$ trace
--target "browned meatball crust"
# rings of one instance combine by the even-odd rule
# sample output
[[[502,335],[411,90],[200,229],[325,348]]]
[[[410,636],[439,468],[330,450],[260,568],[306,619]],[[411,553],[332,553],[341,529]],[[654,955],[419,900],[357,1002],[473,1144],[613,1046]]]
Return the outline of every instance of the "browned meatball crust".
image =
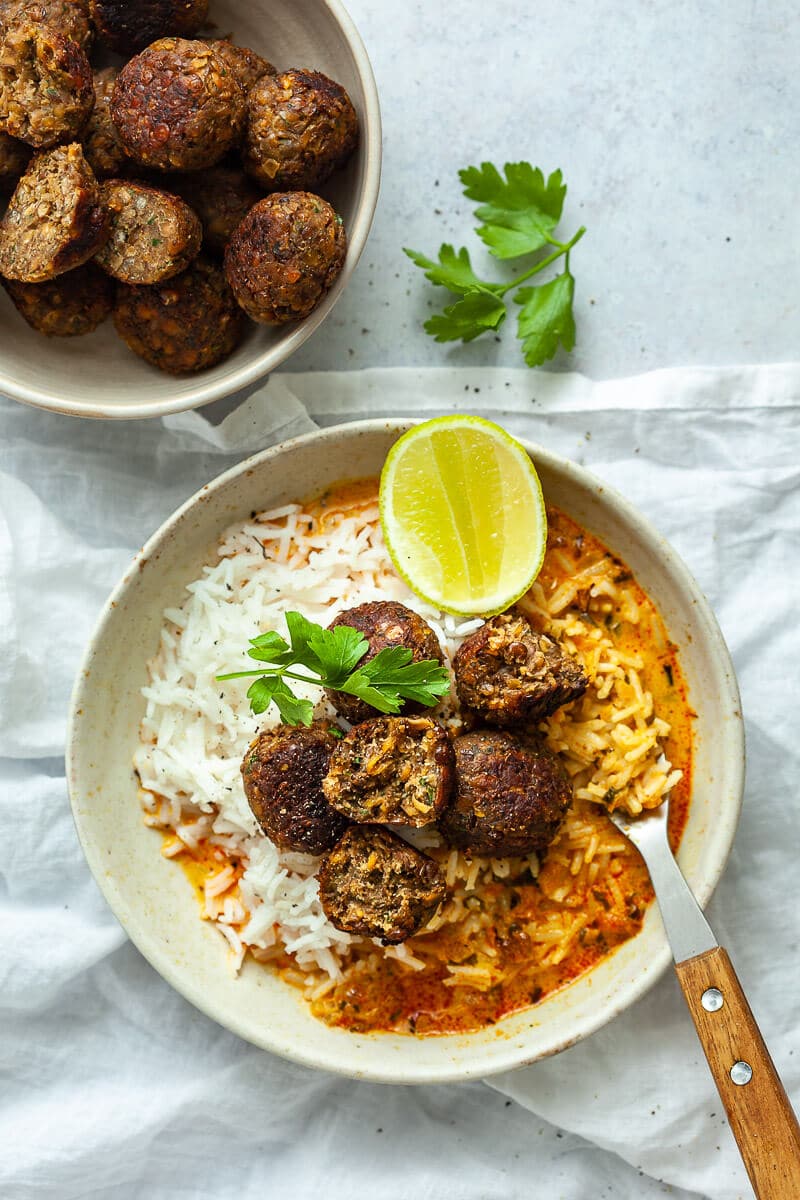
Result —
[[[347,92],[339,84],[319,72],[294,69],[274,75],[263,76],[249,92],[247,125],[243,150],[244,167],[266,190],[314,190],[349,158],[358,143],[358,119]]]
[[[72,144],[36,154],[18,184],[0,224],[0,275],[25,282],[42,282],[80,266],[96,254],[108,237],[108,216],[100,200],[99,187],[79,145]]]
[[[0,0],[0,32],[4,32],[10,26],[27,20],[36,24],[45,25],[78,43],[88,55],[95,35],[88,14],[88,0],[5,0]]]
[[[558,762],[543,745],[537,742],[522,743],[510,733],[497,731],[477,731],[455,739],[456,788],[454,801],[438,820],[438,826],[448,844],[470,854],[495,856],[522,855],[546,849],[555,836],[572,799],[571,787]]]
[[[163,37],[127,63],[121,70],[114,87],[111,104],[112,117],[126,152],[140,164],[161,170],[199,170],[217,163],[239,139],[245,118],[246,94],[232,73],[210,45],[203,42]]]
[[[321,787],[336,743],[336,727],[325,721],[316,721],[309,727],[284,725],[261,732],[246,752],[241,768],[244,789],[249,805],[261,828],[280,849],[319,855],[332,848],[348,826],[347,820],[329,805]]]
[[[117,175],[130,163],[112,120],[110,108],[114,85],[118,72],[116,68],[111,67],[95,73],[94,82],[95,104],[81,137],[85,156],[97,177],[102,178]]]
[[[116,330],[132,351],[154,366],[168,373],[178,375],[194,372],[215,365],[229,356],[237,346],[242,336],[244,321],[221,271],[215,264],[200,256],[181,274],[166,282],[150,286],[119,285],[113,317]]]
[[[323,860],[319,873],[319,893],[322,906],[328,918],[336,928],[352,934],[381,938],[385,944],[399,944],[420,930],[433,915],[446,894],[445,883],[437,863],[380,826],[352,826]]]
[[[48,337],[73,337],[88,334],[100,325],[112,312],[114,297],[114,285],[106,275],[90,263],[44,283],[26,283],[4,279],[4,286],[20,314],[32,328]]]
[[[457,692],[461,704],[479,714],[486,723],[501,726],[538,722],[563,705],[582,696],[589,683],[583,667],[546,634],[538,633],[522,613],[508,612],[491,618],[459,647],[453,662]]]
[[[330,804],[350,820],[361,823],[379,822],[418,827],[431,823],[444,810],[451,796],[454,780],[454,752],[446,731],[435,721],[427,717],[406,717],[389,716],[375,718],[355,726],[335,748],[322,788]]]
[[[238,302],[253,320],[268,325],[280,325],[307,317],[330,289],[341,270],[346,256],[346,235],[341,219],[326,201],[310,192],[273,193],[252,208],[231,236],[225,255],[225,272]]]
[[[209,43],[233,73],[246,93],[250,92],[255,83],[265,75],[276,75],[276,68],[268,61],[249,48],[237,45],[227,40],[214,40]]]
[[[170,176],[170,184],[194,210],[202,222],[206,247],[221,255],[234,231],[253,206],[263,197],[263,192],[237,167],[217,166],[201,172],[178,176]]]
[[[30,159],[32,151],[28,145],[4,133],[0,133],[0,191],[8,191],[13,189],[24,172]]]
[[[94,104],[94,92],[91,68],[84,52],[77,43],[47,26],[25,21],[9,28],[0,46],[0,129],[38,148],[47,148],[75,138],[86,123]]]
[[[425,620],[412,610],[397,601],[376,601],[362,604],[343,611],[331,622],[329,629],[344,625],[358,630],[368,642],[369,648],[357,665],[362,665],[372,659],[383,649],[401,646],[411,650],[413,663],[432,659],[443,665],[443,654],[435,633]],[[327,695],[339,714],[353,724],[365,721],[376,715],[376,710],[359,698],[337,691],[328,691]],[[424,712],[424,706],[405,701],[402,711],[406,714]]]
[[[101,197],[110,215],[110,237],[96,257],[97,264],[121,282],[134,285],[153,284],[169,279],[183,271],[199,252],[202,240],[202,227],[199,219],[189,206],[177,196],[143,184],[116,179],[101,184]]]
[[[90,0],[90,12],[100,38],[107,47],[126,57],[134,55],[158,39],[170,36],[191,37],[201,29],[207,18],[208,0]]]

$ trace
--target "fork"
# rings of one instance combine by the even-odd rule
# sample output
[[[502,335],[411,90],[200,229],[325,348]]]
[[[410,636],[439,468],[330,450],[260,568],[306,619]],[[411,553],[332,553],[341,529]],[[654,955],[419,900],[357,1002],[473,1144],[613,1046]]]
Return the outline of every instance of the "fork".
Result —
[[[638,848],[648,868],[672,952],[676,973],[755,1194],[758,1200],[800,1200],[800,1126],[726,951],[718,944],[673,855],[668,840],[668,802],[657,808],[634,818],[618,811],[609,814],[616,827]]]

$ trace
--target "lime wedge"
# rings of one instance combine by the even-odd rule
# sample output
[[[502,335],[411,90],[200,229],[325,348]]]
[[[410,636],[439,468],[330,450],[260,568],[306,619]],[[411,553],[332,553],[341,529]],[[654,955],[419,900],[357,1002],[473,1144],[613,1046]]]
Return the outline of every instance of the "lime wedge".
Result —
[[[546,547],[547,522],[540,480],[525,449],[496,424],[474,416],[445,416],[417,425],[398,440],[387,456],[380,482],[380,516],[387,548],[398,573],[419,596],[446,611],[459,615],[490,615],[505,610],[526,592],[540,571]]]

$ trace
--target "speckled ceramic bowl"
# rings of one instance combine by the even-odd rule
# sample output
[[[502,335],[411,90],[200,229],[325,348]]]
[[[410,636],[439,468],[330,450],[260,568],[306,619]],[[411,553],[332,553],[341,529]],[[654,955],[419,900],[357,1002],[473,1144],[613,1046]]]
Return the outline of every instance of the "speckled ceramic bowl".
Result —
[[[157,648],[163,608],[180,602],[184,585],[196,577],[223,529],[256,509],[272,507],[315,493],[341,479],[378,475],[387,452],[408,423],[373,421],[340,427],[291,441],[251,458],[205,487],[168,520],[137,556],[107,604],[91,642],[74,692],[68,742],[68,775],[74,815],[87,860],[107,900],[137,946],[164,978],[202,1011],[256,1045],[308,1065],[363,1078],[408,1083],[465,1079],[507,1070],[557,1052],[599,1028],[649,989],[670,961],[659,913],[651,907],[642,933],[566,989],[480,1033],[423,1039],[393,1035],[355,1035],[315,1021],[297,991],[250,960],[237,980],[230,975],[222,938],[198,918],[197,902],[183,873],[160,855],[160,836],[143,825],[131,763],[144,704],[140,694],[148,659]],[[594,532],[627,562],[660,610],[679,651],[697,721],[691,810],[680,854],[681,865],[701,903],[706,903],[724,867],[736,829],[743,784],[743,736],[737,688],[729,655],[709,606],[674,551],[623,499],[582,469],[537,446],[529,446],[547,498]]]
[[[320,189],[342,216],[349,237],[345,266],[329,294],[306,320],[281,328],[251,325],[243,341],[229,360],[196,375],[176,378],[158,371],[130,352],[116,334],[110,320],[86,337],[47,339],[27,326],[0,287],[0,393],[42,408],[84,417],[127,419],[158,416],[197,407],[236,392],[269,373],[296,351],[325,319],[341,295],[364,249],[378,198],[381,164],[381,125],[378,98],[371,66],[361,38],[340,0],[250,0],[245,5],[234,0],[211,0],[209,13],[222,33],[233,32],[237,42],[252,47],[279,67],[308,66],[325,72],[346,88],[360,117],[361,145],[345,168]]]

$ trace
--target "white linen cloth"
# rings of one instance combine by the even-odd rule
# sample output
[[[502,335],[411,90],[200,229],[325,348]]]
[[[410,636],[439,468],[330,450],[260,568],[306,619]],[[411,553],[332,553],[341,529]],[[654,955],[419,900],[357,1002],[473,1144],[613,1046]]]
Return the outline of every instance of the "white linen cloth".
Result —
[[[72,680],[98,611],[137,546],[195,489],[250,451],[315,426],[370,415],[476,411],[587,465],[627,495],[674,542],[715,607],[737,665],[748,735],[748,791],[732,861],[709,908],[710,920],[734,961],[794,1103],[800,1105],[800,909],[795,901],[800,697],[796,608],[800,574],[800,366],[669,371],[613,382],[513,370],[393,370],[277,376],[221,421],[220,411],[184,414],[158,422],[92,424],[0,402],[0,756],[3,847],[0,866],[0,1191],[5,1200],[252,1198],[276,1195],[477,1200],[690,1197],[731,1200],[751,1195],[675,980],[668,974],[645,999],[592,1038],[551,1060],[491,1081],[519,1106],[481,1084],[410,1089],[355,1083],[290,1065],[243,1043],[191,1008],[140,958],[101,899],[80,852],[67,804],[63,759],[66,709]]]

